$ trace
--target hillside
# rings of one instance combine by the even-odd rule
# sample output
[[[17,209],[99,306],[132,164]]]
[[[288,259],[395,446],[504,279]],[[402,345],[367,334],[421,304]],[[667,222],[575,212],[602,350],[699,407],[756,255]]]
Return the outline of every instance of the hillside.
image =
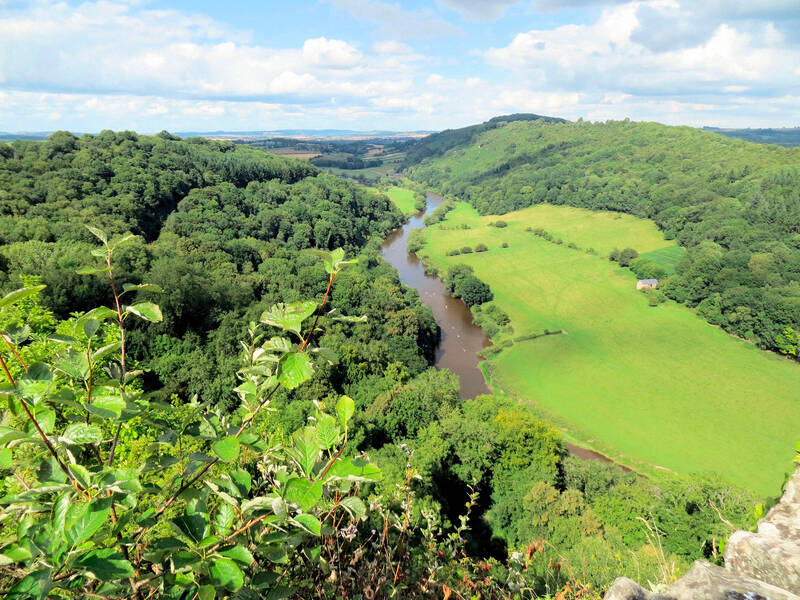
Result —
[[[800,149],[753,144],[686,127],[670,127],[652,123],[611,122],[603,123],[553,123],[534,121],[503,124],[473,136],[462,135],[460,143],[405,170],[409,177],[474,205],[480,214],[499,214],[542,203],[624,212],[654,221],[668,239],[674,239],[688,251],[662,289],[669,297],[696,308],[708,321],[764,347],[792,353],[791,333],[787,339],[786,328],[800,328]]]

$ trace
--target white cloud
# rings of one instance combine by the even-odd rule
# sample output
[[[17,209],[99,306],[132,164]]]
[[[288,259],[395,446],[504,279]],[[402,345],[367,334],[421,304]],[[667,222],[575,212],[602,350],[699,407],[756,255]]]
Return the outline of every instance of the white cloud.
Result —
[[[800,61],[800,51],[775,42],[740,31],[731,25],[721,24],[703,42],[675,50],[653,51],[640,43],[632,36],[639,28],[639,10],[646,4],[641,2],[632,2],[604,11],[595,23],[588,25],[566,25],[550,30],[536,30],[518,34],[507,47],[489,49],[485,53],[486,59],[492,66],[511,69],[524,78],[529,87],[564,90],[601,90],[636,95],[719,94],[731,86],[744,86],[753,91],[786,87],[797,89],[799,83],[793,76],[787,76]],[[670,1],[657,0],[646,3],[648,9],[669,7]]]
[[[361,53],[351,45],[346,42],[340,40],[328,39],[324,37],[305,40],[302,50],[303,57],[307,64],[315,66],[341,68],[354,66],[360,63],[362,59]]]

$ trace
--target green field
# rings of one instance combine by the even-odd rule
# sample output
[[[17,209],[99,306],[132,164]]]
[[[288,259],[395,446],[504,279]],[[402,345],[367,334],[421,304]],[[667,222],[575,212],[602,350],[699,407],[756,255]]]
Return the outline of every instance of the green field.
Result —
[[[391,186],[385,193],[404,215],[409,215],[415,213],[414,202],[414,190]]]
[[[515,336],[546,330],[564,329],[567,333],[517,343],[492,357],[488,366],[493,390],[526,400],[561,428],[567,436],[648,474],[667,469],[682,473],[715,472],[730,482],[766,495],[776,493],[791,465],[794,444],[800,436],[800,366],[763,351],[706,323],[690,310],[671,302],[650,308],[646,297],[635,289],[636,276],[603,258],[611,248],[633,247],[641,253],[660,253],[667,263],[680,255],[674,243],[664,239],[652,223],[622,214],[540,205],[498,217],[480,217],[471,206],[461,202],[443,223],[427,229],[426,261],[442,268],[460,261],[473,266],[477,276],[491,286],[497,304],[510,315]],[[448,250],[482,242],[489,246],[489,252],[447,257]],[[558,246],[525,230],[530,227],[543,228],[564,243]],[[501,229],[487,224],[500,219],[509,224]],[[598,255],[585,252],[592,247]],[[470,229],[455,228],[462,223]]]

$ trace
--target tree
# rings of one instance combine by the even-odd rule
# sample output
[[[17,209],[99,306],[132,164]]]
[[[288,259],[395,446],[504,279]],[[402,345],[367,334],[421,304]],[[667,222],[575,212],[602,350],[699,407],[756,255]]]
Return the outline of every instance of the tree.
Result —
[[[638,253],[635,249],[629,248],[625,248],[619,253],[618,260],[620,267],[628,267],[631,263],[632,260],[638,258]]]

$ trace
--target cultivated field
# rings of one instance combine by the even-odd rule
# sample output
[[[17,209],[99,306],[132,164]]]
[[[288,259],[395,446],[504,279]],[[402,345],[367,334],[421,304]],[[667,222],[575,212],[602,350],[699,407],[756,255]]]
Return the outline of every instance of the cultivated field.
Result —
[[[769,495],[778,491],[786,471],[790,470],[794,444],[800,435],[800,367],[728,335],[705,322],[688,309],[671,302],[650,308],[645,296],[635,290],[635,276],[603,257],[613,248],[632,247],[665,264],[675,264],[681,253],[672,242],[665,241],[652,223],[626,215],[540,205],[498,217],[481,217],[468,205],[461,202],[444,223],[427,229],[427,244],[421,253],[440,269],[459,262],[473,266],[477,276],[491,286],[497,304],[510,315],[515,336],[563,328],[567,333],[519,342],[492,357],[487,366],[493,389],[532,403],[571,437],[643,472],[655,473],[662,468],[680,472],[716,472],[732,483]],[[449,257],[447,251],[484,242],[490,251]],[[558,246],[525,230],[542,227],[564,243]],[[502,229],[487,224],[502,219],[509,225]],[[464,223],[471,229],[455,228]],[[585,252],[593,247],[598,255]]]

